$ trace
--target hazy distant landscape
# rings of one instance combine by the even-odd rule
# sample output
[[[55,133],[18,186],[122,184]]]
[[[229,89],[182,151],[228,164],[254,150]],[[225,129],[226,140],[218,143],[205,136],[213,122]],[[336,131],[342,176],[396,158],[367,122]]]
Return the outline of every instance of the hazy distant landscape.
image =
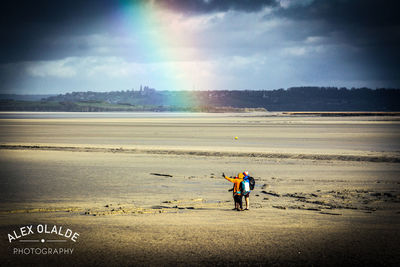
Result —
[[[77,92],[55,95],[32,95],[0,95],[0,110],[5,111],[65,111],[80,112],[123,111],[154,111],[161,112],[166,111],[203,112],[243,112],[268,111],[400,111],[400,89],[385,89],[351,88],[353,89],[330,87],[295,87],[286,89],[268,90],[255,90],[233,91],[226,90],[216,91],[158,91],[146,86],[137,90],[102,92]]]

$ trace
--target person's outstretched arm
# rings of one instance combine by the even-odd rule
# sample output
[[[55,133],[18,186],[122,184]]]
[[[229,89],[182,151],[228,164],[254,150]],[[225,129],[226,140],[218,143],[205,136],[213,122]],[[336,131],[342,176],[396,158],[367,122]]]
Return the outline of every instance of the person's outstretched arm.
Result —
[[[233,183],[234,183],[234,180],[233,182],[234,178],[227,177],[223,172],[222,176],[229,181]]]

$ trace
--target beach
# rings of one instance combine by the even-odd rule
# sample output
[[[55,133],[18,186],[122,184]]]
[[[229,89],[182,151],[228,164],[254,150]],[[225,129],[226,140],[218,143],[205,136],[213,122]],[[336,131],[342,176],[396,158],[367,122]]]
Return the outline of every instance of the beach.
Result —
[[[400,120],[398,116],[341,116],[325,117],[308,115],[292,116],[280,113],[234,114],[167,114],[141,113],[137,114],[43,113],[2,113],[0,117],[0,209],[1,265],[35,264],[82,265],[214,265],[334,266],[347,264],[363,266],[397,266],[400,262],[400,251],[398,247],[400,219]],[[22,225],[62,225],[79,233],[78,242],[69,241],[62,245],[75,251],[69,255],[23,255],[14,253],[14,249],[27,247],[26,243],[9,241],[8,234]],[[222,177],[222,173],[232,176],[247,170],[255,178],[256,186],[250,194],[250,211],[233,211],[232,184]],[[60,244],[43,242],[33,246],[57,248]],[[38,241],[47,236],[38,234]]]

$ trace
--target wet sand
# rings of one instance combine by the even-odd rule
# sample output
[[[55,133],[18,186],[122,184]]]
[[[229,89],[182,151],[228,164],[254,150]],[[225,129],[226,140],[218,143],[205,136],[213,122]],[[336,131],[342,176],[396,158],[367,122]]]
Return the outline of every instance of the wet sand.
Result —
[[[305,265],[334,266],[348,264],[363,266],[398,265],[400,261],[399,239],[400,207],[399,122],[396,117],[355,117],[337,118],[301,117],[255,117],[217,115],[196,118],[52,119],[0,119],[1,136],[0,163],[0,205],[1,263],[9,265],[23,264],[94,265],[280,265]],[[79,242],[66,244],[74,249],[73,255],[13,255],[13,248],[27,244],[9,243],[6,234],[19,226],[44,223],[66,225],[80,233]],[[221,177],[222,171],[230,176],[247,169],[256,180],[256,188],[251,194],[251,211],[233,212],[232,193],[228,191],[233,185]],[[58,246],[46,243],[37,246]]]

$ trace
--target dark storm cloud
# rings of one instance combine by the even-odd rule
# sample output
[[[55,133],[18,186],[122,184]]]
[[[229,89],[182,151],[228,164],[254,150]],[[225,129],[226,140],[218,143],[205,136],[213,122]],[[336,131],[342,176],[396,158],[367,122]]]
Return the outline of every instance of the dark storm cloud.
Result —
[[[307,20],[314,19],[320,19],[336,25],[345,26],[366,26],[370,27],[381,26],[386,26],[396,24],[400,21],[398,14],[399,2],[395,0],[387,0],[383,1],[375,0],[315,0],[313,1],[308,1],[308,4],[300,5],[295,5],[280,9],[277,14],[289,17],[295,19],[303,19]]]
[[[36,1],[3,1],[1,5],[0,28],[0,32],[2,39],[7,41],[1,43],[1,52],[0,61],[9,63],[14,61],[50,59],[62,57],[71,53],[78,55],[84,52],[84,48],[74,47],[69,51],[68,50],[63,53],[58,53],[61,51],[55,51],[52,43],[54,38],[58,36],[64,36],[80,34],[87,34],[94,30],[89,27],[97,19],[111,14],[115,10],[115,6],[112,1],[97,1],[93,0],[81,1],[61,1],[40,0]],[[73,49],[77,51],[70,51]]]
[[[364,59],[368,58],[371,63],[376,65],[376,70],[382,79],[399,79],[400,67],[400,52],[398,51],[400,46],[400,16],[397,14],[400,7],[399,1],[393,0],[382,1],[372,0],[315,0],[306,5],[283,8],[276,10],[275,15],[282,17],[286,17],[292,20],[307,21],[315,21],[315,23],[323,25],[323,30],[315,35],[328,36],[336,35],[338,42],[346,43],[358,50],[359,57]]]
[[[276,6],[277,2],[274,0],[160,0],[156,2],[165,7],[181,11],[183,12],[194,13],[219,12],[231,10],[250,12],[258,11],[262,8],[266,6]]]
[[[295,29],[288,38],[302,39],[313,33],[320,36],[338,32],[352,44],[372,47],[374,51],[387,48],[392,53],[397,49],[400,41],[398,7],[397,1],[355,0],[304,0],[292,1],[286,0],[287,5],[279,5],[280,1],[272,0],[208,0],[193,0],[119,1],[96,0],[76,1],[61,1],[40,0],[36,1],[9,1],[1,3],[0,32],[2,39],[7,41],[1,43],[0,62],[5,63],[18,61],[59,59],[68,56],[78,56],[85,55],[90,48],[83,45],[63,47],[58,47],[54,40],[60,36],[85,35],[96,33],[96,30],[103,30],[107,27],[91,27],[103,23],[107,23],[122,5],[147,3],[152,2],[165,8],[176,10],[188,14],[210,13],[231,10],[247,12],[255,12],[267,6],[275,10],[267,17],[285,17],[290,20],[317,21],[321,24],[305,29]]]
[[[343,35],[355,44],[364,45],[394,45],[398,46],[400,42],[400,16],[398,16],[398,11],[400,7],[399,1],[393,0],[382,1],[372,0],[315,0],[306,5],[295,6],[286,8],[281,8],[275,11],[275,16],[284,17],[293,20],[310,21],[314,21],[314,23],[323,25],[324,32],[318,32],[322,35],[328,35],[334,33],[345,34]]]
[[[151,3],[190,14],[231,10],[256,11],[266,5],[275,5],[275,0],[254,1],[256,0],[228,1],[181,0],[145,1],[147,0],[132,1],[91,0],[79,1],[68,1],[39,0],[35,1],[3,1],[1,5],[0,28],[0,34],[5,42],[1,42],[0,63],[7,63],[21,61],[60,59],[69,56],[78,56],[85,55],[90,48],[81,45],[77,46],[58,47],[54,40],[60,36],[85,35],[96,33],[101,30],[112,27],[106,25],[98,26],[112,20],[113,16],[124,6],[139,4]],[[90,27],[94,25],[98,27]]]

